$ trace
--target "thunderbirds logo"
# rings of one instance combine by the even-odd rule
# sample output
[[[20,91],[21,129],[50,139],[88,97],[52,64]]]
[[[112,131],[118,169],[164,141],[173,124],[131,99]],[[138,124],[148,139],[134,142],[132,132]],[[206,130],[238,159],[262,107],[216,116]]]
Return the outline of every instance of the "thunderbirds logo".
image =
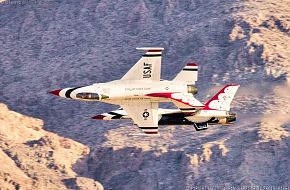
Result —
[[[152,66],[152,64],[144,62],[143,67],[143,78],[151,78]]]

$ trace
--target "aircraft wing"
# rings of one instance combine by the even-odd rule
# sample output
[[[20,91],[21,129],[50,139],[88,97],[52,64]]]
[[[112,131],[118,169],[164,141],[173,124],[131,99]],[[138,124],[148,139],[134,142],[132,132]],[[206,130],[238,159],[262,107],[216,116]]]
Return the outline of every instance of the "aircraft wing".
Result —
[[[117,109],[112,111],[103,113],[92,117],[92,119],[101,120],[110,120],[127,119],[131,119],[131,118],[127,113],[122,107],[121,107]],[[167,115],[179,113],[181,113],[183,112],[179,110],[181,109],[168,109],[158,108],[158,117],[162,117],[163,115]]]
[[[137,48],[135,49],[141,50],[145,50],[146,52],[132,68],[120,79],[122,80],[147,80],[160,81],[161,67],[161,58],[162,52],[165,48]]]
[[[158,134],[158,111],[159,103],[155,102],[137,102],[139,103],[133,102],[129,102],[129,101],[121,105],[123,109],[124,109],[131,118],[139,127],[145,134]]]
[[[92,119],[103,120],[107,120],[122,119],[129,119],[128,115],[123,109],[123,107],[122,109],[121,107],[116,110],[115,110],[108,112],[97,115],[93,117],[92,118]]]

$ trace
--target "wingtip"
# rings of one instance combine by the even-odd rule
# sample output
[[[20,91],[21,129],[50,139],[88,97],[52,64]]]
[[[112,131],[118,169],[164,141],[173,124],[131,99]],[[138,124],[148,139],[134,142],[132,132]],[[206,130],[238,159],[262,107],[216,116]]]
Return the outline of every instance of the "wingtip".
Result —
[[[150,135],[155,135],[159,134],[158,131],[144,131],[145,134]]]
[[[138,47],[135,49],[139,50],[143,50],[151,52],[154,51],[152,52],[158,51],[162,51],[165,49],[161,47]]]

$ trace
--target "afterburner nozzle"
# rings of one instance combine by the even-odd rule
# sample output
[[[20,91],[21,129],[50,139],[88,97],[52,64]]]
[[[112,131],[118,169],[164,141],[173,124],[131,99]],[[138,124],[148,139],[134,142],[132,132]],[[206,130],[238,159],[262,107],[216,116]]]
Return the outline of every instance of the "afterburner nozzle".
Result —
[[[198,92],[197,88],[193,85],[187,85],[187,92],[193,94],[194,95],[198,93]]]
[[[236,114],[230,113],[230,114],[227,118],[227,122],[230,122],[228,123],[236,121],[237,117],[236,119]]]

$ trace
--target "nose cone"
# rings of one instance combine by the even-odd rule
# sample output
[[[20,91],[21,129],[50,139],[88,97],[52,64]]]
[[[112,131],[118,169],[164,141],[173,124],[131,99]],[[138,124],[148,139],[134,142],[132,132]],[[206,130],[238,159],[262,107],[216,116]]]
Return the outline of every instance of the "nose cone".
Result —
[[[62,89],[58,89],[58,90],[51,91],[48,93],[50,93],[54,95],[59,96],[59,94]]]
[[[102,115],[98,115],[93,117],[91,118],[93,119],[102,120],[106,117]]]

